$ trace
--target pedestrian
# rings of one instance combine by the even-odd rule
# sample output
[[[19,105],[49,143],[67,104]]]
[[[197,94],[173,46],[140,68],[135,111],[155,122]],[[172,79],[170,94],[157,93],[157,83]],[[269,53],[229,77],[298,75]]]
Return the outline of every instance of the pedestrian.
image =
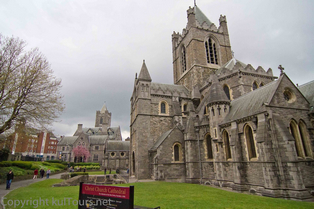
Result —
[[[86,170],[86,167],[84,167],[84,174]]]
[[[104,174],[106,175],[106,167],[104,170]]]
[[[48,179],[51,172],[49,168],[46,173],[46,178]]]
[[[41,169],[40,172],[41,178],[43,178],[45,173],[44,169]]]
[[[33,179],[37,179],[38,171],[38,169],[35,169],[34,171],[34,175]]]
[[[11,168],[7,175],[7,180],[6,189],[10,189],[10,186],[12,181],[14,177],[13,170],[12,172]]]

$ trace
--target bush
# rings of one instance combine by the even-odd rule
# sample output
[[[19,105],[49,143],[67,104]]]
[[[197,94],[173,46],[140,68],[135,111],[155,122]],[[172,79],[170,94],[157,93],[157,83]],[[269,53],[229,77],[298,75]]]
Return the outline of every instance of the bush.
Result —
[[[82,166],[80,167],[85,166],[100,166],[100,164],[98,163],[86,163],[83,162],[79,163],[75,163],[75,166]]]
[[[86,172],[74,172],[70,174],[71,178],[75,176],[82,175],[88,175],[88,173]]]
[[[35,170],[35,169],[39,170],[40,168],[41,167],[37,164],[32,164],[32,166],[30,170]]]
[[[12,161],[4,161],[0,162],[0,167],[7,167],[12,166]]]
[[[67,169],[67,165],[64,165],[59,163],[55,163],[50,166],[53,166],[57,168],[62,169],[62,170]]]
[[[15,166],[25,169],[31,169],[32,165],[32,163],[31,162],[21,161],[12,161],[12,165]]]
[[[58,164],[68,165],[68,162],[59,160],[47,160],[46,162],[51,164],[54,163],[60,163]]]
[[[49,166],[52,165],[48,162],[44,162],[41,164]]]
[[[82,171],[85,167],[86,169],[87,170],[99,170],[100,168],[99,164],[98,166],[90,165],[88,166],[76,166],[73,168],[76,170],[80,167],[81,167],[81,169]]]

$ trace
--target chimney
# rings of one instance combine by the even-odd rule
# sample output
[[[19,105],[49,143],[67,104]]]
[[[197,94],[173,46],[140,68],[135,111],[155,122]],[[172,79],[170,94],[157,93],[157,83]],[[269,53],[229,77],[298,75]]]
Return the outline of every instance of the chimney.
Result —
[[[78,132],[82,132],[83,124],[78,124],[78,131],[77,129]]]

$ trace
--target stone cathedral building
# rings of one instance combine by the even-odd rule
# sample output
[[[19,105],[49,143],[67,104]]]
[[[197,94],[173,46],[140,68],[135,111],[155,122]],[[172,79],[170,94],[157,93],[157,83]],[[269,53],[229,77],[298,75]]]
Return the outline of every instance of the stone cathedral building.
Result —
[[[218,27],[203,14],[197,5],[187,10],[187,25],[181,33],[172,33],[173,73],[174,85],[153,82],[145,62],[144,61],[139,75],[135,77],[134,88],[131,98],[130,145],[130,174],[138,179],[150,179],[193,183],[210,184],[222,187],[228,187],[238,191],[248,191],[266,196],[294,199],[304,199],[311,198],[310,191],[314,189],[314,162],[313,158],[314,142],[313,132],[314,122],[314,81],[298,87],[293,83],[280,65],[281,77],[275,77],[271,69],[266,70],[261,67],[255,69],[250,65],[233,58],[226,17],[220,15]]]

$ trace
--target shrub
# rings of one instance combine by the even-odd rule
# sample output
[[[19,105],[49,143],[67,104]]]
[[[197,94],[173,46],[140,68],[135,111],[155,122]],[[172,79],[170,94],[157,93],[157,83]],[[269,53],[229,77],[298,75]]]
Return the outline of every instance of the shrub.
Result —
[[[40,168],[41,167],[37,164],[32,164],[32,168],[31,166],[30,170],[35,170],[35,169],[39,170]]]
[[[80,167],[85,166],[92,166],[90,165],[95,166],[100,166],[100,164],[98,163],[86,163],[82,162],[80,163],[76,163],[75,166],[82,166]]]
[[[87,170],[99,170],[100,168],[99,164],[98,166],[90,165],[88,166],[76,166],[73,168],[76,170],[80,167],[81,167],[81,169],[82,171],[85,167],[86,169]]]
[[[24,169],[31,169],[32,165],[32,163],[31,162],[23,161],[12,161],[12,166],[16,166]]]
[[[75,176],[82,175],[88,175],[88,173],[86,172],[74,172],[70,174],[71,178]]]
[[[12,166],[12,161],[4,161],[0,162],[0,167],[7,167]]]
[[[49,166],[52,165],[48,162],[44,162],[41,164]]]
[[[51,165],[55,167],[63,170],[67,168],[67,165],[65,165],[58,163],[53,163],[55,164]]]

